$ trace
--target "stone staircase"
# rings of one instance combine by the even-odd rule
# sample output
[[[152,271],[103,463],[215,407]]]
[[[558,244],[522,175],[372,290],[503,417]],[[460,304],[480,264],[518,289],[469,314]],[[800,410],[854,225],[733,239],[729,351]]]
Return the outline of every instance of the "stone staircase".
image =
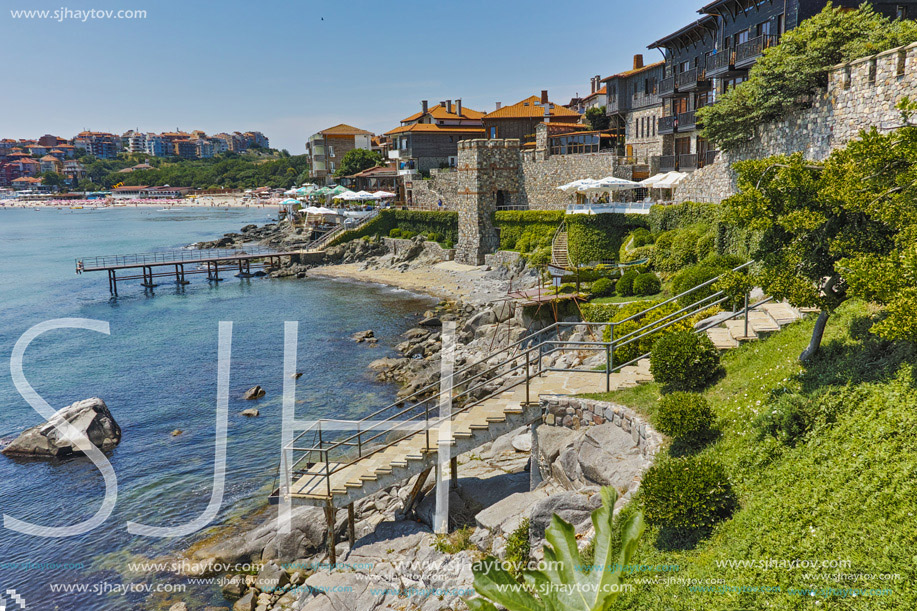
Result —
[[[453,457],[481,446],[513,430],[536,421],[542,414],[538,397],[543,394],[562,395],[605,392],[606,376],[601,372],[572,371],[568,372],[546,371],[531,380],[526,403],[526,388],[523,384],[496,395],[465,411],[453,416],[449,425],[442,428]],[[331,500],[335,507],[342,507],[426,471],[436,463],[439,436],[435,426],[428,437],[423,429],[378,452],[351,463],[329,463]],[[317,463],[292,483],[290,494],[295,504],[326,505],[328,501],[325,463]],[[609,376],[611,390],[630,387],[651,379],[648,358]]]
[[[756,340],[762,337],[778,331],[787,325],[803,317],[805,313],[798,310],[785,303],[775,302],[766,302],[749,311],[747,328],[745,323],[744,316],[726,321],[720,325],[706,330],[705,334],[709,337],[718,350],[724,351],[738,347],[743,342]]]

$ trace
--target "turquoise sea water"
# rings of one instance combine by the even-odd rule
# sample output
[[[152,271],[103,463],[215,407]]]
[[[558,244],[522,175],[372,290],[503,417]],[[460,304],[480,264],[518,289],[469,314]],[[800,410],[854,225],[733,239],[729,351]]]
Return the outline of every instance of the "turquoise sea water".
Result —
[[[59,539],[25,536],[0,527],[0,590],[15,589],[32,609],[93,610],[148,609],[167,596],[118,592],[119,586],[157,582],[142,575],[125,575],[129,561],[166,555],[188,546],[194,539],[152,539],[128,534],[127,520],[157,526],[181,525],[202,513],[210,499],[213,468],[218,322],[234,321],[226,492],[219,522],[262,505],[279,463],[284,320],[300,320],[297,417],[357,417],[393,399],[395,389],[375,382],[365,368],[374,359],[391,354],[396,339],[430,303],[430,299],[387,288],[316,279],[284,280],[230,278],[214,286],[198,275],[183,289],[165,281],[150,294],[132,280],[119,285],[119,298],[110,299],[105,273],[74,274],[74,258],[170,249],[270,219],[272,211],[261,209],[160,211],[131,209],[75,211],[0,210],[0,437],[8,438],[41,420],[14,388],[8,364],[14,343],[32,325],[55,318],[80,317],[110,322],[111,335],[78,330],[52,331],[34,341],[25,357],[24,373],[36,391],[56,409],[94,395],[104,399],[123,430],[123,441],[109,456],[118,478],[119,492],[116,510],[104,525],[82,536]],[[85,521],[99,509],[105,487],[99,471],[85,458],[56,463],[15,461],[0,455],[0,513],[35,523],[59,526]],[[262,416],[249,420],[238,413],[253,404],[238,399],[242,392],[257,383],[267,389],[267,397],[257,403]],[[348,335],[371,327],[382,340],[376,349],[352,342]],[[87,585],[87,593],[53,592],[50,584]],[[50,563],[72,564],[82,568],[41,567]],[[185,433],[172,438],[175,428]]]

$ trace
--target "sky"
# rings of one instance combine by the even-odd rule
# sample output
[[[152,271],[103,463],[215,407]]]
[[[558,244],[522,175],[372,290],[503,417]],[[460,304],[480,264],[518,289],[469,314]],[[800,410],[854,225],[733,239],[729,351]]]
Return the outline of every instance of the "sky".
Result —
[[[701,0],[581,0],[569,3],[539,0],[346,1],[234,0],[0,0],[0,39],[3,43],[3,85],[0,89],[0,138],[36,138],[47,133],[70,139],[82,129],[120,133],[132,129],[148,132],[201,129],[210,134],[226,131],[262,130],[273,146],[301,155],[310,134],[342,122],[381,134],[399,125],[399,120],[419,110],[421,102],[461,98],[466,107],[487,112],[548,89],[551,102],[565,104],[576,94],[588,94],[592,75],[605,76],[630,69],[634,53],[644,53],[647,63],[661,59],[659,51],[645,46],[698,18]],[[90,11],[146,11],[145,19],[87,18],[79,12]],[[51,10],[50,18],[24,18],[18,11]]]

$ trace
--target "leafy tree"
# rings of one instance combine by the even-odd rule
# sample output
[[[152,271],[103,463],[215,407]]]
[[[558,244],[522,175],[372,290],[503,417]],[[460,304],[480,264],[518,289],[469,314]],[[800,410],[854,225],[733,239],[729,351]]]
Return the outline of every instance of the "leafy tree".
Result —
[[[845,202],[844,190],[862,191],[861,187],[850,181],[850,174],[859,172],[849,167],[849,153],[834,153],[828,163],[829,171],[805,161],[801,154],[735,163],[740,193],[724,201],[729,222],[762,232],[750,255],[757,261],[756,279],[764,291],[797,307],[816,307],[821,309],[809,346],[800,357],[805,362],[817,352],[829,317],[848,296],[848,283],[841,271],[840,261],[883,254],[889,248],[891,235],[887,227],[870,216],[871,212]],[[863,149],[854,142],[853,151]],[[896,165],[893,159],[885,158],[886,162]],[[876,176],[875,181],[887,180]]]
[[[481,597],[466,601],[471,611],[496,611],[495,602],[510,611],[603,611],[609,609],[620,594],[621,575],[625,566],[629,565],[644,529],[642,513],[635,512],[620,525],[620,532],[614,518],[614,506],[618,494],[611,486],[601,489],[603,505],[592,513],[592,521],[595,529],[593,558],[588,571],[578,548],[574,527],[555,514],[545,532],[546,544],[543,549],[546,570],[522,571],[524,584],[520,584],[491,557],[474,567],[474,588]]]
[[[609,128],[610,124],[610,118],[606,113],[606,106],[601,106],[599,107],[592,107],[586,110],[585,115],[586,121],[592,130],[601,131]]]
[[[750,71],[748,80],[721,96],[717,103],[698,110],[698,121],[702,123],[704,135],[723,149],[734,149],[754,136],[755,126],[784,117],[791,110],[807,105],[810,96],[827,86],[829,70],[837,64],[917,41],[917,23],[907,20],[891,20],[879,14],[870,6],[865,4],[855,10],[832,6],[830,2],[821,13],[805,21],[798,27],[784,34],[779,45],[769,48]]]
[[[861,135],[861,139],[849,144],[847,148],[833,153],[826,164],[822,196],[844,210],[847,218],[854,224],[847,228],[838,240],[844,248],[836,248],[839,255],[834,272],[842,276],[851,296],[860,297],[886,307],[883,316],[872,328],[873,332],[888,339],[917,340],[917,127],[908,126],[888,134],[880,134],[874,129]],[[899,106],[907,119],[914,105],[905,99]]]
[[[54,172],[46,172],[41,175],[42,184],[46,186],[57,187],[59,188],[65,186],[65,178],[59,174]]]
[[[335,175],[339,177],[351,175],[382,164],[383,159],[380,153],[365,149],[352,149],[345,154]]]

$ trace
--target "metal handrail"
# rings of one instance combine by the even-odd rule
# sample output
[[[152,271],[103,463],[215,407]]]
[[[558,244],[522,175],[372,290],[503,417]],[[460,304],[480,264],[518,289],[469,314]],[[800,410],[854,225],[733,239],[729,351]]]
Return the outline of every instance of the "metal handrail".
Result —
[[[77,264],[82,262],[84,270],[100,267],[106,267],[124,265],[141,265],[145,264],[196,261],[225,257],[230,258],[242,255],[269,255],[278,254],[277,250],[272,248],[254,246],[231,249],[186,249],[157,252],[99,256],[74,259]]]
[[[454,400],[472,399],[450,414],[451,419],[500,394],[526,384],[526,403],[529,402],[529,383],[547,371],[555,370],[544,365],[544,357],[565,350],[606,351],[605,369],[575,370],[593,373],[604,373],[609,381],[611,373],[647,357],[649,352],[617,366],[613,361],[614,350],[636,342],[730,299],[723,291],[718,291],[618,338],[613,335],[615,326],[638,319],[657,309],[711,285],[723,276],[718,276],[621,321],[602,323],[580,322],[558,322],[533,333],[453,373],[458,382],[448,389]],[[293,463],[291,469],[314,454],[325,459],[324,473],[315,473],[327,478],[328,493],[330,498],[330,476],[362,459],[382,451],[424,430],[427,442],[424,453],[430,450],[429,431],[445,419],[431,414],[431,403],[438,404],[440,384],[434,383],[420,389],[401,401],[378,410],[358,421],[347,421],[356,425],[357,432],[336,440],[326,440],[322,434],[321,423],[340,420],[322,419],[317,422],[318,446],[295,447],[302,434],[284,449],[307,453]],[[542,337],[549,333],[559,334],[565,327],[610,327],[610,341],[567,340]],[[744,314],[746,319],[749,311],[773,300],[768,298],[750,306],[746,297],[745,308],[693,332],[698,333]],[[358,447],[357,455],[330,466],[330,458],[333,452],[347,451]],[[376,447],[373,442],[400,430],[406,432]],[[472,394],[489,385],[496,385],[495,390],[475,399]],[[381,421],[363,424],[394,408],[398,410]],[[422,430],[412,426],[422,418],[426,421]],[[754,262],[749,262],[732,269],[738,272]],[[410,399],[421,397],[412,405],[403,407]],[[472,371],[483,364],[487,365],[482,371]],[[494,364],[493,359],[501,355],[505,357]],[[533,370],[532,355],[538,355]],[[470,372],[469,378],[461,379],[462,374]]]

